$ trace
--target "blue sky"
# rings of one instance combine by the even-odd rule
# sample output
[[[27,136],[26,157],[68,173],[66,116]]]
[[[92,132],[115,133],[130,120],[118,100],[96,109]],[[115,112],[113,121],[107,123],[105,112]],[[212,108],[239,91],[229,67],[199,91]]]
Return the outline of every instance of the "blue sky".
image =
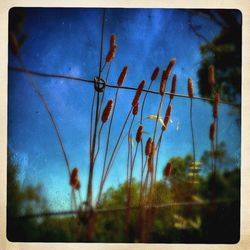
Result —
[[[188,12],[184,10],[165,9],[106,9],[104,44],[104,58],[108,52],[110,34],[115,33],[117,38],[117,53],[113,62],[109,78],[110,83],[115,84],[123,67],[128,65],[128,73],[123,85],[136,87],[143,78],[148,86],[153,69],[158,65],[161,71],[166,67],[170,59],[174,57],[177,62],[172,73],[177,74],[177,93],[187,94],[187,78],[192,77],[194,84],[194,94],[198,96],[197,73],[201,57],[199,49],[202,42],[188,27]],[[53,127],[44,108],[25,75],[9,71],[9,86],[8,99],[8,146],[13,152],[20,165],[19,179],[23,185],[41,183],[48,200],[51,209],[65,209],[70,208],[70,190],[68,175],[62,153]],[[25,9],[26,17],[24,29],[28,37],[21,50],[21,56],[27,68],[48,73],[55,73],[93,79],[98,73],[100,50],[100,40],[102,9],[61,9],[31,8]],[[82,196],[85,198],[89,164],[89,130],[90,108],[93,91],[93,85],[63,79],[43,78],[33,76],[47,101],[58,125],[72,167],[76,166],[80,169],[81,189]],[[190,99],[174,98],[173,103],[172,121],[164,134],[159,161],[158,179],[162,178],[162,170],[167,161],[174,156],[184,156],[192,152],[192,147],[189,114]],[[193,105],[196,152],[198,159],[205,150],[210,149],[210,142],[208,136],[209,127],[212,120],[211,106],[206,102],[195,100]],[[229,115],[230,107],[221,104],[219,121],[220,125],[219,136],[219,141],[225,141],[229,154],[237,160],[240,156],[240,132],[235,121],[235,116]],[[126,115],[129,110],[134,93],[127,90],[119,90],[118,99],[110,145],[113,147]],[[125,180],[126,168],[127,146],[124,142],[108,177],[105,189],[111,186],[117,186]],[[95,168],[93,186],[95,196],[100,179],[100,173],[102,166],[107,129],[107,124],[103,130],[103,136],[100,153]],[[209,39],[215,38],[219,31],[219,27],[203,17],[196,17],[196,21],[201,25],[203,34]],[[156,114],[160,96],[149,95],[144,110],[145,116]],[[145,137],[152,136],[155,121],[145,119],[144,123]],[[110,98],[114,99],[115,90],[107,89],[104,105]],[[9,53],[9,64],[13,66],[20,66],[15,58]],[[138,157],[135,164],[135,175],[138,179],[140,162]],[[160,74],[157,80],[153,85],[152,89],[158,91],[160,78]],[[135,136],[139,119],[139,115],[133,128],[133,136]],[[166,96],[163,107],[163,117],[168,101]],[[169,81],[166,90],[170,91],[171,85]]]

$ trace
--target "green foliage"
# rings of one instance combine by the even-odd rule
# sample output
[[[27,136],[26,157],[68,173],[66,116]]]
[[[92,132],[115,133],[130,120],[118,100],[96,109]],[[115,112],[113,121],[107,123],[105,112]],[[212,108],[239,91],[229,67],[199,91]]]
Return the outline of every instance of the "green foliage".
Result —
[[[211,192],[213,183],[211,173],[197,177],[198,183],[193,190],[189,180],[188,175],[192,157],[189,155],[183,158],[179,157],[174,157],[170,160],[173,165],[172,173],[170,178],[157,181],[154,187],[156,194],[153,198],[154,204],[159,205],[168,204],[169,206],[159,208],[154,211],[154,218],[148,242],[170,242],[174,243],[179,242],[185,243],[192,242],[215,242],[234,243],[239,239],[240,205],[239,207],[240,191],[240,169],[229,170],[222,172],[217,170],[215,186],[217,200],[228,200],[228,203],[219,203],[213,206],[209,204],[198,206],[171,206],[177,202],[187,202],[194,201],[194,194],[201,201],[209,201],[211,197]],[[46,202],[41,193],[41,186],[29,186],[21,190],[20,185],[17,179],[18,165],[12,158],[10,152],[8,155],[8,203],[7,207],[8,215],[8,239],[14,241],[70,242],[82,242],[86,241],[86,222],[80,223],[79,219],[75,216],[67,217],[45,217],[41,219],[13,220],[13,217],[19,216],[23,213],[33,213],[40,205],[46,212]],[[125,216],[125,210],[115,211],[111,209],[126,207],[127,184],[126,182],[115,188],[109,188],[103,195],[101,200],[100,209],[112,210],[96,214],[96,227],[93,242],[125,242],[124,228]],[[138,213],[139,209],[132,209],[131,214],[131,226],[130,236],[131,242],[138,242]],[[140,183],[133,178],[132,185],[132,206],[138,206]],[[222,149],[221,158],[225,160],[227,154]]]
[[[211,87],[208,82],[208,68],[212,63],[215,67],[216,89],[220,92],[222,100],[233,102],[240,102],[241,96],[241,55],[242,37],[241,30],[242,26],[241,21],[241,16],[239,12],[234,10],[213,10],[215,11],[201,12],[209,17],[219,25],[221,29],[219,34],[211,41],[207,42],[200,47],[200,50],[202,58],[200,69],[198,71],[198,83],[200,96],[209,97],[213,95]],[[215,21],[220,20],[220,23]]]
[[[30,221],[25,222],[21,220],[16,220],[12,219],[24,214],[31,214],[37,211],[46,209],[46,203],[45,199],[41,196],[41,186],[39,185],[34,187],[32,186],[28,186],[22,189],[18,180],[17,181],[17,176],[19,169],[17,162],[14,161],[12,154],[8,150],[7,163],[7,221],[8,219],[7,228],[7,236],[9,240],[14,241],[26,241],[33,237],[37,232],[37,222],[33,219],[28,220]]]

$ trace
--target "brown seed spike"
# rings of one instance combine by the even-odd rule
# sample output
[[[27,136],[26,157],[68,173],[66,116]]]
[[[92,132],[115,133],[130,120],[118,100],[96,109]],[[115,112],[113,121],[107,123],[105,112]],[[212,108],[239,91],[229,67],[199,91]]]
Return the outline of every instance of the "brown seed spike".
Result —
[[[128,66],[125,66],[122,71],[118,79],[118,82],[117,83],[119,87],[121,86],[125,78],[128,71]]]
[[[71,176],[74,177],[76,177],[78,174],[78,168],[77,167],[73,168],[73,169],[71,173]]]
[[[164,77],[166,81],[167,81],[171,73],[172,69],[176,62],[176,59],[174,58],[173,57],[170,61],[165,73],[165,76]]]
[[[157,78],[159,71],[159,67],[156,67],[153,72],[151,76],[151,81],[153,81]]]
[[[153,141],[151,145],[151,149],[148,159],[148,168],[149,172],[151,172],[152,174],[154,167],[154,154],[156,149],[155,144]]]
[[[166,70],[163,70],[161,81],[160,86],[160,91],[159,89],[160,95],[162,95],[163,96],[165,92],[166,86]]]
[[[156,150],[156,146],[154,142],[152,142],[151,147],[150,156],[153,160],[154,157],[155,151]]]
[[[110,40],[110,48],[112,48],[112,47],[116,46],[116,38],[115,34],[112,34]]]
[[[193,98],[193,83],[191,78],[188,78],[188,96],[191,98]]]
[[[215,76],[214,69],[214,65],[210,65],[208,69],[208,84],[209,82],[210,86],[213,86],[215,83]]]
[[[142,139],[143,126],[141,125],[140,125],[137,131],[136,138],[137,143],[139,143]]]
[[[169,161],[164,169],[163,173],[164,177],[167,177],[165,178],[170,177],[172,169],[172,163],[170,162]]]
[[[134,107],[138,102],[144,87],[145,83],[145,82],[146,81],[142,80],[137,89],[136,93],[132,102],[132,106]]]
[[[74,188],[76,188],[78,180],[78,168],[75,167],[72,171],[70,175],[70,185]]]
[[[216,126],[215,122],[213,122],[210,126],[209,137],[212,142],[214,139],[215,132]]]
[[[173,99],[174,95],[176,91],[176,84],[177,78],[176,74],[175,74],[172,79],[172,84],[170,96],[170,99]]]
[[[164,120],[164,125],[166,126],[162,126],[162,131],[165,131],[167,127],[171,114],[172,110],[172,106],[173,105],[169,104],[167,109],[166,112]]]
[[[145,155],[148,156],[150,155],[152,147],[152,141],[151,137],[149,137],[146,144],[145,151]]]
[[[75,189],[79,190],[81,186],[80,183],[80,181],[78,179],[75,186]]]
[[[108,119],[112,110],[113,105],[113,101],[111,100],[109,100],[104,110],[103,111],[101,119],[104,124]]]
[[[106,61],[107,63],[111,62],[111,61],[115,56],[116,50],[116,46],[112,46],[114,47],[111,47],[106,57]]]
[[[139,106],[138,102],[133,108],[132,114],[135,115],[137,115]]]

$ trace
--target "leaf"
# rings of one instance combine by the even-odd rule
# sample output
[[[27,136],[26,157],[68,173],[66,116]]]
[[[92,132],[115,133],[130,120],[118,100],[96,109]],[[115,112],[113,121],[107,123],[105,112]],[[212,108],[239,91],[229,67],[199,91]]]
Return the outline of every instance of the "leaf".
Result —
[[[161,125],[165,127],[165,125],[161,117],[160,116],[159,120],[161,124]]]
[[[150,115],[146,117],[147,119],[156,120],[157,119],[157,115]],[[158,120],[161,124],[161,125],[165,127],[165,125],[162,118],[161,118],[159,115]]]

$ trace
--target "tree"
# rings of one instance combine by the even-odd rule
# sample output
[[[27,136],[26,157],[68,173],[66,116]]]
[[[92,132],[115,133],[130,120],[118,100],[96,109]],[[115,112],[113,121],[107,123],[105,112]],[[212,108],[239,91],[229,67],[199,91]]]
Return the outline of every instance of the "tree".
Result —
[[[8,150],[7,163],[7,236],[9,240],[14,241],[21,241],[30,240],[36,237],[37,229],[37,220],[33,219],[26,221],[19,220],[16,218],[24,214],[29,214],[39,210],[42,211],[46,208],[46,201],[41,192],[42,190],[41,185],[33,186],[29,185],[22,189],[18,180],[17,176],[19,169],[18,163],[13,159],[12,153]]]
[[[226,101],[241,103],[241,76],[242,32],[241,12],[234,10],[198,10],[196,13],[200,14],[208,18],[220,27],[220,32],[211,42],[204,38],[205,43],[201,45],[200,50],[202,59],[198,73],[198,78],[199,94],[204,97],[213,97],[213,92],[211,87],[208,83],[208,68],[212,63],[215,67],[216,85],[214,91],[219,91],[221,98]],[[201,34],[198,29],[192,26],[196,34]],[[237,114],[240,115],[240,104],[237,107]]]

